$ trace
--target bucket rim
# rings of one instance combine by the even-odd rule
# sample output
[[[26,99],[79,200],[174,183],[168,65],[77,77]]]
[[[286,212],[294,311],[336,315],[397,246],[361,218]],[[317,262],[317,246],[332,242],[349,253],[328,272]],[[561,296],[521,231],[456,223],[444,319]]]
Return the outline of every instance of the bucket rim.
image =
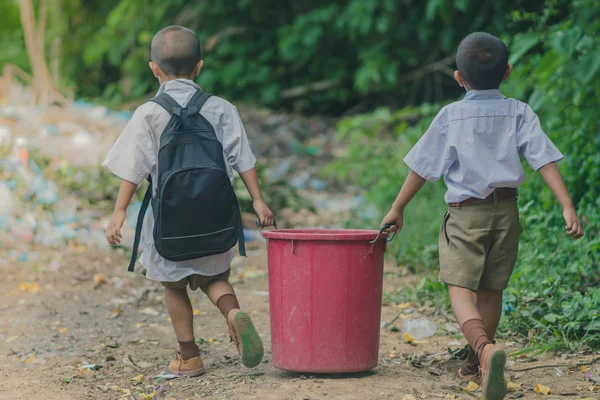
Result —
[[[284,240],[323,241],[373,241],[378,235],[378,230],[348,229],[335,229],[313,228],[302,228],[300,229],[283,229],[266,231],[262,232],[265,239]],[[382,233],[379,238],[382,242],[388,237],[388,233]]]

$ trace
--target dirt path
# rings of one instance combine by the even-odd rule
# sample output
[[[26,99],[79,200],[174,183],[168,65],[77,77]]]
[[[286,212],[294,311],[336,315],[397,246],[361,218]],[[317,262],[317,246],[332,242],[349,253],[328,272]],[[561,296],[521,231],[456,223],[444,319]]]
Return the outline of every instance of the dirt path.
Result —
[[[313,377],[279,371],[270,364],[268,303],[265,254],[263,248],[253,250],[251,257],[234,266],[235,287],[244,306],[251,311],[267,346],[265,362],[253,371],[245,370],[238,361],[234,347],[227,340],[224,319],[206,299],[195,293],[195,307],[199,312],[196,321],[196,337],[206,340],[200,349],[210,371],[204,376],[196,379],[157,380],[152,378],[163,370],[174,353],[175,343],[159,286],[146,281],[143,277],[125,272],[126,258],[116,252],[90,250],[68,254],[57,260],[55,254],[39,248],[38,261],[18,262],[1,251],[0,312],[0,399],[149,399],[157,387],[164,392],[154,395],[155,399],[345,399],[474,399],[479,394],[462,391],[467,384],[455,380],[456,362],[445,361],[421,368],[411,366],[409,359],[429,354],[443,353],[449,347],[458,347],[458,337],[446,336],[431,338],[428,344],[409,345],[399,334],[382,328],[379,366],[373,372],[340,376],[330,375]],[[583,371],[549,368],[523,373],[509,373],[511,381],[521,385],[511,398],[544,398],[599,399],[600,392],[592,393]],[[566,360],[539,359],[537,363],[574,363],[591,359],[581,356]],[[537,382],[549,386],[555,394],[544,396],[532,392]],[[399,309],[385,306],[383,312],[383,320],[390,321]],[[397,284],[399,278],[387,275],[385,285],[389,290]],[[88,364],[103,366],[96,372],[80,370],[79,366]],[[93,283],[96,273],[103,273],[107,283]],[[437,321],[443,326],[452,321],[446,319]],[[136,376],[140,382],[131,381]]]

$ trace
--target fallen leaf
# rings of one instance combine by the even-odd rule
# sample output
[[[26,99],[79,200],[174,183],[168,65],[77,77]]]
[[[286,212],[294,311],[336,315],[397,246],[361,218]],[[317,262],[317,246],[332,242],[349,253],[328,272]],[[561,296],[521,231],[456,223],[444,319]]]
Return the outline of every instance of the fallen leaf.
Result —
[[[25,361],[27,364],[32,364],[34,361],[36,357],[35,353],[31,354]]]
[[[193,316],[199,316],[200,314],[200,310],[196,309],[193,309]]]
[[[35,282],[34,283],[30,283],[24,282],[19,285],[19,289],[24,292],[33,293],[38,293],[39,291],[39,283]]]
[[[412,304],[410,303],[400,303],[402,304],[398,304],[394,307],[399,309],[401,310],[404,310],[412,307]]]
[[[103,273],[97,273],[93,276],[94,288],[97,288],[103,284],[106,284],[107,282]]]
[[[57,331],[60,333],[65,333],[69,330],[65,327],[60,329]]]
[[[407,333],[404,333],[403,336],[405,340],[409,343],[411,343],[415,341],[416,339],[412,336]]]
[[[75,254],[79,254],[83,253],[87,251],[86,247],[80,244],[75,240],[73,240],[70,244],[70,248],[71,252]]]
[[[479,388],[479,385],[476,383],[472,381],[469,381],[468,385],[466,386],[465,390],[469,392],[473,392]]]
[[[138,400],[151,400],[155,398],[155,397],[158,393],[159,392],[155,391],[152,393],[147,395],[143,394],[142,394],[138,396]]]
[[[144,375],[142,374],[140,374],[131,379],[132,382],[139,383],[143,382],[144,378]]]
[[[586,372],[590,371],[590,367],[586,366],[580,366],[580,372]]]
[[[208,344],[218,344],[221,343],[217,340],[211,337],[208,340]]]
[[[445,398],[448,399],[457,399],[458,397],[457,395],[453,394],[446,394]]]
[[[523,385],[521,384],[510,381],[508,381],[507,384],[507,388],[512,391],[512,390],[516,390],[518,389]]]
[[[595,390],[598,389],[598,387],[594,386],[590,386],[589,389],[590,393],[591,392],[597,391]]]
[[[550,388],[546,386],[541,384],[537,384],[535,387],[535,392],[538,393],[542,394],[547,395],[551,394],[552,392]]]
[[[386,356],[386,357],[391,359],[396,358],[397,354],[396,352],[392,350],[392,351],[389,352]]]
[[[109,316],[111,319],[115,319],[119,317],[122,313],[123,311],[122,309],[118,307],[114,307],[111,311],[109,315]]]

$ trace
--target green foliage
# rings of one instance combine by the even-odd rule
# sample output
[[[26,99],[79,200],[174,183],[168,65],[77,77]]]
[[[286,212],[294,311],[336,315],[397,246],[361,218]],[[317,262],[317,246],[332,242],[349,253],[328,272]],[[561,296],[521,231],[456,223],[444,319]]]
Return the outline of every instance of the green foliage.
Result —
[[[420,70],[424,64],[430,64],[451,54],[462,37],[473,30],[486,29],[501,33],[508,27],[510,11],[514,9],[533,10],[541,4],[541,0],[530,1],[520,0],[482,3],[474,0],[346,0],[302,0],[290,2],[263,0],[200,1],[170,0],[63,0],[63,18],[51,20],[47,49],[57,35],[63,38],[62,75],[68,85],[76,86],[82,97],[100,97],[115,104],[145,95],[156,88],[156,81],[148,68],[150,42],[155,32],[168,25],[181,24],[196,30],[205,46],[205,67],[197,81],[214,92],[234,100],[259,103],[270,106],[290,106],[303,110],[334,113],[343,112],[369,98],[368,104],[395,104],[413,93],[411,102],[439,100],[459,93],[445,69]],[[0,6],[9,10],[0,18],[6,44],[0,62],[25,60],[22,38],[15,13],[19,10],[14,0]],[[292,97],[281,96],[287,89],[309,86],[316,83],[323,84]],[[420,79],[409,78],[417,72]]]
[[[532,332],[531,341],[538,349],[547,350],[571,349],[583,345],[600,349],[600,230],[600,122],[596,116],[600,95],[600,43],[596,39],[600,34],[600,6],[594,0],[563,1],[547,1],[543,14],[515,12],[513,16],[515,26],[526,23],[531,27],[524,33],[504,36],[511,49],[511,62],[515,63],[513,75],[501,88],[505,94],[528,102],[538,114],[546,132],[566,156],[560,166],[570,193],[585,224],[586,237],[580,241],[573,241],[564,233],[564,220],[558,203],[539,175],[531,172],[527,182],[520,191],[522,233],[519,259],[505,298],[507,313],[501,331],[526,337]],[[339,126],[340,137],[350,142],[347,152],[330,166],[329,171],[339,177],[369,188],[367,196],[369,202],[378,206],[382,213],[387,211],[408,172],[401,159],[425,130],[433,116],[443,104],[404,109],[394,112],[384,109],[343,120]],[[390,247],[390,253],[400,262],[424,266],[431,270],[437,263],[435,251],[440,220],[443,214],[443,186],[438,183],[427,185],[405,212],[405,228],[398,241]],[[415,290],[404,289],[388,294],[390,301],[435,301],[439,307],[447,307],[447,296],[435,296],[444,288],[427,277]]]

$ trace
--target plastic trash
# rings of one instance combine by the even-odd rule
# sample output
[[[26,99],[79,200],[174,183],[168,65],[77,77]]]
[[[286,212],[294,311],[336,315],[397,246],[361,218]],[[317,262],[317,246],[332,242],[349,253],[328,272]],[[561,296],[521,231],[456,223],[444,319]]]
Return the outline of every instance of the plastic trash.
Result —
[[[426,318],[420,318],[418,319],[410,319],[404,320],[403,324],[402,331],[418,340],[422,340],[432,336],[436,333],[437,329],[437,325],[433,322]]]
[[[4,182],[0,182],[0,218],[8,218],[13,215],[14,205],[14,199],[13,194],[9,188],[8,188]]]
[[[45,180],[43,176],[36,174],[31,185],[31,193],[35,195],[38,203],[45,205],[51,205],[55,204],[58,200],[58,188],[53,182]]]
[[[33,242],[34,232],[37,227],[36,221],[33,215],[29,214],[17,220],[11,224],[11,231],[13,235],[23,242],[29,243]]]
[[[327,184],[321,180],[317,178],[314,178],[310,180],[310,188],[315,191],[323,191],[327,189]]]
[[[260,241],[264,241],[264,239],[261,234],[260,231],[256,230],[244,229],[244,238],[246,242]]]
[[[133,229],[135,229],[136,228],[137,220],[141,206],[141,202],[138,201],[131,204],[127,207],[126,214],[127,214],[126,219],[127,224]]]
[[[44,220],[39,223],[39,226],[35,235],[34,242],[39,245],[46,247],[59,248],[65,245],[63,236],[53,224],[46,220]]]
[[[0,147],[6,147],[10,146],[12,139],[12,132],[9,126],[4,125],[0,125]]]
[[[64,225],[73,223],[77,221],[77,206],[78,202],[75,196],[68,196],[59,200],[54,207],[53,213],[55,222],[58,225]]]
[[[303,171],[298,175],[293,178],[290,182],[290,185],[295,189],[305,189],[310,178],[310,174],[306,171]]]
[[[274,182],[282,179],[286,177],[288,173],[291,169],[293,165],[293,160],[287,159],[281,162],[278,166],[271,170],[267,174],[267,179]]]
[[[63,237],[68,240],[73,240],[76,236],[76,232],[74,228],[73,228],[69,225],[58,225],[56,229],[61,235]]]

